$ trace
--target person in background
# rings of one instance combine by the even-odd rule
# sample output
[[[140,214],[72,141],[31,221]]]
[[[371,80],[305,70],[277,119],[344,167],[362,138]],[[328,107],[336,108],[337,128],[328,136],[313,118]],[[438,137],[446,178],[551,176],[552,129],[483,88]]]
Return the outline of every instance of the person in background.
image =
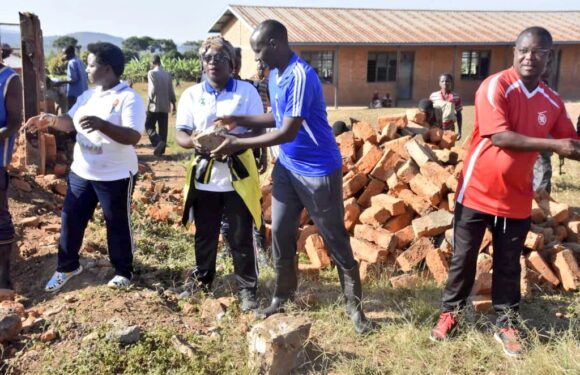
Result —
[[[125,289],[129,287],[133,272],[133,253],[134,245],[131,226],[131,197],[138,168],[137,156],[134,147],[138,142],[144,129],[145,117],[145,105],[139,94],[120,79],[125,67],[125,58],[120,48],[110,43],[99,43],[89,45],[88,66],[87,70],[89,77],[95,88],[84,92],[67,114],[59,116],[44,114],[32,117],[26,123],[27,130],[34,132],[51,127],[56,130],[69,133],[76,130],[76,143],[74,147],[74,154],[61,216],[61,232],[58,249],[57,270],[46,284],[45,292],[57,292],[72,278],[84,271],[79,262],[79,253],[87,225],[99,203],[103,211],[106,226],[109,257],[116,274],[107,284],[112,289]]]
[[[421,99],[418,104],[418,110],[423,113],[424,113],[426,117],[426,121],[429,125],[434,126],[441,127],[440,109],[434,107],[433,102],[429,99]]]
[[[168,122],[169,111],[173,108],[174,113],[176,110],[176,98],[172,82],[171,74],[163,69],[159,55],[153,55],[150,63],[151,69],[147,74],[148,82],[148,102],[145,128],[150,141],[154,148],[154,155],[159,156],[164,155],[167,142]],[[158,124],[158,133],[156,130],[156,124]]]
[[[442,295],[442,307],[439,319],[430,336],[433,341],[440,341],[449,337],[456,328],[474,283],[479,249],[487,227],[491,228],[493,251],[492,290],[492,303],[497,316],[495,338],[501,344],[506,355],[517,358],[524,351],[519,314],[520,297],[520,258],[531,223],[530,219],[534,194],[532,189],[533,167],[539,151],[552,151],[563,157],[580,160],[580,141],[560,97],[543,83],[540,78],[552,53],[552,35],[543,27],[530,27],[520,32],[513,49],[513,66],[485,79],[476,93],[474,130],[457,190],[453,232],[453,254],[450,262],[448,279]]]
[[[63,49],[63,53],[68,62],[67,63],[67,80],[58,83],[63,84],[67,84],[66,92],[67,96],[67,102],[69,111],[73,107],[80,95],[88,89],[88,79],[85,64],[75,55],[75,48],[72,44]]]
[[[185,285],[185,295],[199,289],[209,291],[215,278],[218,241],[222,217],[226,216],[228,224],[227,241],[231,247],[234,269],[238,285],[242,311],[257,309],[256,293],[258,285],[258,270],[252,237],[252,224],[262,227],[260,197],[259,176],[251,148],[246,148],[225,159],[210,157],[209,152],[194,141],[197,133],[211,127],[219,116],[234,115],[255,115],[263,113],[262,103],[256,90],[250,83],[233,79],[232,74],[234,68],[235,54],[233,46],[221,36],[211,36],[202,43],[199,54],[208,79],[185,90],[179,100],[176,121],[176,143],[185,149],[196,149],[187,171],[184,192],[185,198],[183,224],[195,223],[195,247],[196,265]],[[247,129],[239,128],[232,132],[242,135],[247,134]]]
[[[537,193],[544,191],[551,195],[551,180],[553,173],[551,158],[554,153],[551,151],[541,151],[539,154],[534,165],[533,174],[533,190]],[[545,70],[540,78],[549,90],[550,90],[548,81],[551,74],[551,64],[552,60],[550,59],[547,64]]]
[[[440,90],[432,93],[429,98],[433,103],[434,107],[440,109],[442,115],[441,124],[442,130],[451,130],[457,132],[457,140],[460,140],[462,136],[462,101],[460,97],[456,92],[452,91],[453,85],[453,77],[450,73],[445,73],[440,76],[439,81]],[[457,121],[457,131],[455,128],[455,124]]]
[[[10,277],[10,262],[12,246],[15,239],[15,231],[11,215],[9,211],[8,200],[9,175],[5,168],[10,164],[14,147],[16,135],[22,123],[23,117],[23,95],[20,77],[13,69],[4,64],[4,59],[8,58],[12,52],[12,48],[6,44],[2,44],[1,48],[0,71],[0,289],[11,289],[12,285]]]
[[[392,99],[390,95],[390,93],[386,92],[382,100],[382,106],[386,108],[388,108],[392,107]]]
[[[372,96],[370,104],[370,108],[381,108],[382,106],[382,102],[379,96],[379,92],[378,91],[374,91]]]
[[[346,311],[357,333],[362,334],[370,332],[374,325],[366,318],[362,309],[362,288],[358,265],[354,258],[343,219],[344,213],[342,194],[342,158],[328,122],[321,82],[315,70],[289,48],[287,28],[276,20],[266,20],[259,24],[252,34],[250,42],[257,61],[264,63],[270,68],[270,95],[272,99],[272,112],[258,116],[242,115],[223,116],[220,120],[236,130],[236,125],[262,129],[276,127],[276,130],[255,137],[245,138],[226,136],[225,141],[210,154],[216,156],[231,155],[247,148],[265,147],[280,144],[280,153],[272,174],[273,185],[272,196],[272,252],[275,274],[274,293],[270,305],[256,313],[259,319],[284,311],[289,301],[293,298],[298,285],[297,272],[296,242],[301,211],[306,208],[320,232],[337,268],[346,304]]]

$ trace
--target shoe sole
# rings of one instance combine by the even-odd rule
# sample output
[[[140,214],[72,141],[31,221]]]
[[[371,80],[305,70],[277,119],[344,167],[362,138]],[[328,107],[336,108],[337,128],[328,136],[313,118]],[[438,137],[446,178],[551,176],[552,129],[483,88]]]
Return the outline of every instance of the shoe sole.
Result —
[[[83,272],[83,268],[82,266],[78,266],[80,267],[76,270],[72,272],[74,273],[62,283],[59,288],[53,289],[49,289],[45,288],[45,292],[51,293],[55,293],[61,290],[66,284],[66,283],[74,277],[78,275]]]
[[[511,358],[518,359],[522,357],[522,355],[509,352],[505,347],[503,342],[501,338],[498,333],[495,333],[494,336],[495,340],[499,343],[501,344],[503,351],[505,355]]]

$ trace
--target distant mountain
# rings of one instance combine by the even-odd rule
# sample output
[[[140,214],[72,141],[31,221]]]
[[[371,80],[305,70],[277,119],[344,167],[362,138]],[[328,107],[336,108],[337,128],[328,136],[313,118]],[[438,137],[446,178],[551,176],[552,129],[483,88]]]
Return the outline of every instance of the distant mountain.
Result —
[[[77,39],[80,46],[82,46],[83,50],[86,49],[87,45],[91,43],[102,42],[107,42],[111,43],[120,47],[122,46],[123,38],[114,36],[109,34],[92,32],[77,32],[71,33],[65,35],[71,36]],[[44,46],[45,54],[49,54],[53,50],[52,44],[60,35],[56,36],[44,36]]]

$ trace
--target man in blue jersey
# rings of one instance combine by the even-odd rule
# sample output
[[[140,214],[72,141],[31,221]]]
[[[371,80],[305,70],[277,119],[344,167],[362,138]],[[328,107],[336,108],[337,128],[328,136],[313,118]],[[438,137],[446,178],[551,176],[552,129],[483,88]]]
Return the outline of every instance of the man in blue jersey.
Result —
[[[342,159],[327,119],[325,102],[321,84],[316,72],[289,48],[286,26],[275,20],[266,20],[258,25],[251,37],[250,41],[258,62],[270,67],[269,89],[272,113],[256,116],[234,116],[221,118],[222,122],[232,127],[236,125],[261,128],[276,127],[274,131],[253,138],[238,138],[230,136],[212,153],[216,156],[235,153],[241,149],[280,145],[280,153],[272,174],[273,181],[272,202],[272,254],[275,271],[275,290],[270,306],[257,312],[257,316],[263,318],[284,310],[285,304],[292,299],[297,287],[297,252],[296,243],[301,212],[304,206],[319,229],[338,271],[346,303],[346,310],[358,333],[370,332],[372,326],[363,313],[361,300],[362,291],[358,265],[354,258],[343,219],[344,213],[342,194]]]
[[[67,95],[68,109],[70,110],[74,105],[81,94],[88,89],[88,78],[85,65],[75,54],[75,48],[72,44],[62,50],[67,60],[67,80],[62,82],[67,84]]]
[[[5,289],[11,289],[10,274],[10,254],[14,240],[14,227],[8,207],[8,188],[9,176],[6,170],[6,166],[10,164],[16,136],[19,128],[22,122],[22,86],[18,74],[11,68],[3,64],[3,60],[7,58],[12,51],[10,47],[6,45],[2,45],[2,57],[0,60],[0,288]]]

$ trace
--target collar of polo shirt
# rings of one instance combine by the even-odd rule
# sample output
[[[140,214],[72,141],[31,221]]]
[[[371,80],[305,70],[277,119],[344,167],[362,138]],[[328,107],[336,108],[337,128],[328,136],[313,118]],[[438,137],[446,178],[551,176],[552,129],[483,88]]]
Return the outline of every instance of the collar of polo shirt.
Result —
[[[219,91],[214,88],[210,85],[209,81],[205,80],[207,81],[204,81],[204,90],[209,93],[216,95],[220,93],[222,91]],[[223,91],[230,92],[234,92],[235,90],[236,84],[234,79],[230,78],[225,87]]]

